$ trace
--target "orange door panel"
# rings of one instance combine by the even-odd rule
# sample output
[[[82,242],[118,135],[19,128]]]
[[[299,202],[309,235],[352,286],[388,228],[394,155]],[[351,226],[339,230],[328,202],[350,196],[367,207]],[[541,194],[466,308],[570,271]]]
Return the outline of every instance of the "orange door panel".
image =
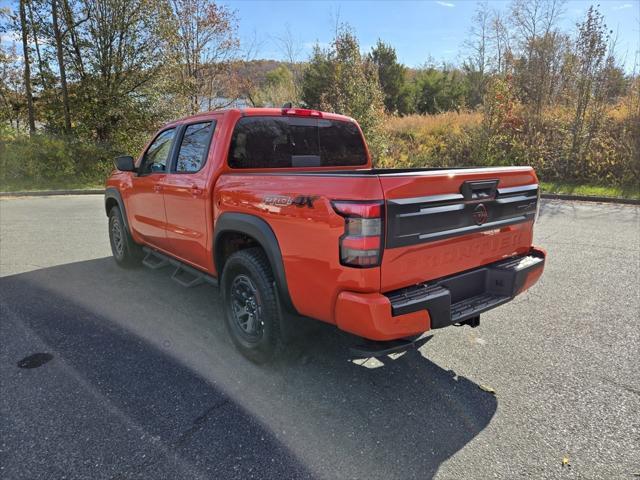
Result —
[[[167,218],[166,231],[168,252],[200,268],[206,268],[210,250],[208,246],[209,242],[208,237],[206,217],[206,210],[209,199],[206,188],[206,179],[193,175],[168,175],[163,186],[165,206]]]
[[[212,266],[212,256],[210,246],[211,222],[207,221],[207,212],[211,199],[208,179],[211,165],[208,159],[211,148],[212,136],[216,123],[214,119],[206,119],[202,121],[184,125],[179,134],[175,156],[169,173],[164,180],[163,190],[167,220],[166,230],[169,253],[201,269],[210,270]]]
[[[132,187],[128,193],[128,199],[127,212],[131,222],[134,235],[141,237],[145,242],[162,249],[166,249],[167,245],[166,226],[166,217],[164,201],[162,191],[164,180],[169,169],[169,162],[173,151],[176,127],[170,127],[160,131],[149,144],[138,163],[138,173],[131,177]]]
[[[132,228],[138,236],[151,245],[161,248],[166,248],[166,219],[164,201],[162,193],[162,184],[166,175],[158,173],[141,176],[133,176],[132,181],[132,187],[128,193],[127,211]]]

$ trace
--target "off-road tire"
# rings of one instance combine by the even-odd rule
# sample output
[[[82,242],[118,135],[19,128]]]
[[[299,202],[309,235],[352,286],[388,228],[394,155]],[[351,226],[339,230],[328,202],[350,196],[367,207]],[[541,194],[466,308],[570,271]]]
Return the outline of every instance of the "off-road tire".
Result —
[[[143,257],[143,252],[141,246],[135,243],[124,223],[121,211],[118,206],[114,206],[109,213],[109,238],[113,256],[117,263],[122,267],[131,268],[139,266]]]
[[[261,248],[250,248],[233,253],[225,262],[221,284],[221,289],[224,311],[225,323],[229,334],[234,344],[243,355],[254,363],[262,364],[271,360],[281,346],[281,330],[279,310],[272,271],[268,259]],[[246,312],[248,307],[254,312],[253,320],[248,320],[249,314],[238,315],[238,312]],[[256,331],[252,333],[247,331],[249,321]],[[255,308],[251,306],[251,296],[253,296]],[[247,320],[244,327],[242,326],[243,320]],[[241,305],[244,299],[246,305]]]

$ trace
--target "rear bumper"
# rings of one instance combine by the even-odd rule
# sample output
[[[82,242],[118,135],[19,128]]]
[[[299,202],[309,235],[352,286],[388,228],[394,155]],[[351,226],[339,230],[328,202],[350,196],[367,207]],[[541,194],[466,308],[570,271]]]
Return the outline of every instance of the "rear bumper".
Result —
[[[381,341],[405,338],[420,334],[431,329],[441,328],[467,320],[507,302],[536,283],[543,272],[546,254],[543,249],[532,248],[528,254],[510,258],[451,276],[382,294],[375,293],[365,294],[353,292],[342,292],[338,297],[336,304],[336,324],[341,329],[368,339]]]

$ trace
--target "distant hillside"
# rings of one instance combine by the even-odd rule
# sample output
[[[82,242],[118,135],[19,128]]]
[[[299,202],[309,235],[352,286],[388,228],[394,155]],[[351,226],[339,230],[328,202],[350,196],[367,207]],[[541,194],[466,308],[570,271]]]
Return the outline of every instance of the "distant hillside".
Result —
[[[261,87],[265,81],[267,73],[282,65],[290,67],[290,63],[276,60],[262,59],[257,60],[245,61],[237,61],[232,66],[232,75],[233,77],[246,79],[251,81],[251,83],[257,87]]]
[[[231,77],[245,79],[247,84],[251,84],[258,88],[262,87],[266,79],[266,75],[271,71],[281,66],[285,66],[291,69],[291,64],[288,62],[270,59],[258,59],[249,61],[236,61],[231,67]],[[411,81],[415,76],[419,70],[412,68],[407,68],[406,73],[407,80]],[[226,97],[233,96],[233,92],[222,91],[221,96]],[[299,66],[304,66],[308,62],[299,62]]]

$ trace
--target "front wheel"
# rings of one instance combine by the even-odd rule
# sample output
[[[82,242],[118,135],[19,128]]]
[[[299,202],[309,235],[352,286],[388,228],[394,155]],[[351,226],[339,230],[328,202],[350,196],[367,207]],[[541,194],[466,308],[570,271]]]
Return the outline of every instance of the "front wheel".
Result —
[[[143,254],[142,248],[132,240],[123,220],[122,214],[118,206],[114,206],[109,213],[109,236],[112,253],[114,258],[119,265],[126,267],[134,267],[140,264]]]
[[[236,252],[229,257],[224,266],[221,285],[224,305],[226,326],[233,342],[243,355],[255,363],[265,363],[273,357],[280,343],[280,320],[272,272],[267,257],[260,248],[252,248]]]

